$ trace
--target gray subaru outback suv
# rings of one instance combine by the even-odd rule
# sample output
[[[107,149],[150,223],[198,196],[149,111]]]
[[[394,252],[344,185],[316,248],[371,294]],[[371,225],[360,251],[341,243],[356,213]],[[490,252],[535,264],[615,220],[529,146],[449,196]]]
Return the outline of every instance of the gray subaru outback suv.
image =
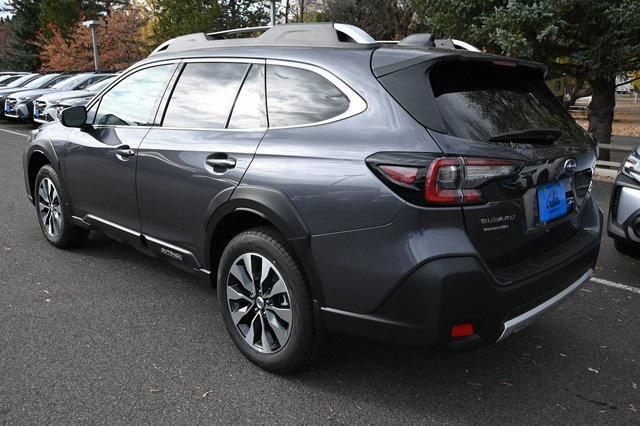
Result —
[[[329,331],[405,344],[449,348],[465,348],[502,340],[553,307],[590,278],[598,255],[603,216],[590,191],[596,156],[595,145],[554,98],[544,83],[545,68],[541,64],[458,49],[453,43],[418,34],[393,45],[378,43],[356,27],[338,24],[278,25],[258,37],[228,39],[230,33],[195,34],[172,39],[122,74],[87,105],[64,109],[60,122],[47,124],[31,133],[24,155],[25,184],[44,235],[53,246],[67,248],[81,244],[93,228],[217,283],[221,314],[232,340],[247,358],[269,371],[287,372],[303,368],[312,361]]]

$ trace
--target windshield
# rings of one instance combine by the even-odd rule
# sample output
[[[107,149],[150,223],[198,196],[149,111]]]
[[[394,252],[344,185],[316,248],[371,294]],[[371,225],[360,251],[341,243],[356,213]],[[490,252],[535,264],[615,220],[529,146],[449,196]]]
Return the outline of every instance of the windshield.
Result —
[[[76,88],[80,84],[87,79],[89,74],[80,74],[65,79],[53,85],[51,88],[57,90],[72,90]]]
[[[509,66],[498,66],[491,63],[457,63],[444,63],[435,67],[428,73],[438,110],[452,135],[469,140],[487,141],[492,140],[500,140],[500,135],[530,135],[530,137],[547,136],[551,132],[566,136],[583,137],[583,133],[546,86],[539,71],[528,68]]]
[[[44,86],[50,81],[55,78],[60,74],[48,74],[39,77],[28,83],[23,87],[26,89],[33,89],[40,88]]]
[[[29,80],[33,78],[33,74],[29,74],[31,75],[26,75],[19,78],[8,84],[7,85],[6,87],[21,87],[24,82]]]
[[[100,91],[109,85],[117,76],[113,76],[104,79],[89,86],[87,86],[85,90],[93,92],[98,92]]]

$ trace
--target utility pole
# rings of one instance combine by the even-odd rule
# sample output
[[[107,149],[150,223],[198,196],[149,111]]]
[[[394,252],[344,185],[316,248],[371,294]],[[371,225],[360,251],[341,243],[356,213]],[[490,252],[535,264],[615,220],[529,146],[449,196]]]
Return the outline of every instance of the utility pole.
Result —
[[[97,43],[96,32],[97,28],[101,25],[99,21],[92,20],[83,22],[83,26],[90,28],[92,33],[93,52],[94,58],[94,66],[96,71],[100,70],[99,69],[98,52],[98,47]]]
[[[270,24],[271,26],[275,26],[276,24],[276,0],[271,0],[270,13],[271,22]]]

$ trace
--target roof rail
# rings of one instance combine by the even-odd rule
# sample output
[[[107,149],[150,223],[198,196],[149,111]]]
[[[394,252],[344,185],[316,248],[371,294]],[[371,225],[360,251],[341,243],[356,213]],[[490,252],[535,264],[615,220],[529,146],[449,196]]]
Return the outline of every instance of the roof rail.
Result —
[[[443,48],[456,49],[460,49],[469,51],[474,52],[481,52],[481,50],[474,46],[466,42],[460,40],[454,39],[436,39],[435,42],[436,47]],[[377,40],[374,42],[378,44],[393,45],[398,45],[401,41],[391,40]],[[415,45],[412,43],[405,43],[405,45]]]
[[[374,46],[382,44],[401,44],[410,46],[433,47],[433,36],[425,34],[414,34],[400,42],[388,41],[376,41],[365,31],[353,25],[336,23],[301,23],[297,24],[285,24],[273,26],[262,26],[243,28],[207,33],[195,33],[177,37],[166,41],[153,50],[149,56],[166,52],[219,47],[264,46],[286,46],[348,48]],[[480,51],[470,44],[456,40],[445,39],[434,41],[437,47],[453,49],[458,48],[474,51]],[[263,33],[256,37],[227,38],[227,36],[246,34]]]
[[[164,52],[213,47],[246,46],[292,46],[315,47],[353,47],[359,45],[372,45],[376,43],[372,37],[360,28],[348,24],[320,23],[302,23],[298,24],[285,24],[273,26],[268,26],[241,28],[209,33],[195,33],[177,37],[161,44],[149,55],[152,56]],[[229,39],[224,37],[231,35],[257,33],[262,32],[258,37],[235,38]]]
[[[263,32],[268,30],[272,28],[272,26],[258,26],[252,27],[240,28],[216,32],[206,33],[206,36],[216,39],[224,39],[228,35],[244,34],[249,33]]]

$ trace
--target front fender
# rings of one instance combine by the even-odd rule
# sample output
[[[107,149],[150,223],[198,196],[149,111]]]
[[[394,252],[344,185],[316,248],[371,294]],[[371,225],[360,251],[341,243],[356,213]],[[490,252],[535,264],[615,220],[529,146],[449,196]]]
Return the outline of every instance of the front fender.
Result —
[[[34,131],[29,136],[25,150],[23,154],[23,167],[25,187],[27,195],[30,201],[33,202],[33,197],[30,172],[31,168],[31,163],[34,159],[34,155],[41,155],[45,157],[50,165],[60,172],[60,161],[52,142],[50,139],[34,139]]]

